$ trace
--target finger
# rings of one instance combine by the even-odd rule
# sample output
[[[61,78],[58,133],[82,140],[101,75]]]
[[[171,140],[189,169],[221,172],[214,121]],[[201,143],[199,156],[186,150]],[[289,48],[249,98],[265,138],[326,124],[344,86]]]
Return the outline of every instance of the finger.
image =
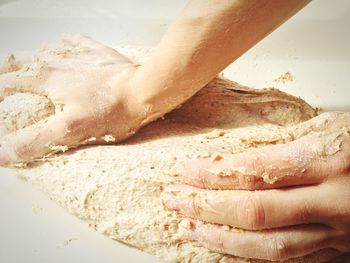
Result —
[[[267,189],[298,185],[316,184],[322,182],[330,176],[342,174],[350,170],[350,151],[349,126],[344,130],[340,130],[336,132],[328,133],[312,133],[297,140],[289,143],[278,145],[268,146],[253,150],[232,155],[228,155],[213,159],[195,159],[180,163],[175,168],[175,175],[178,181],[198,187],[212,189],[246,189],[250,190]]]
[[[308,134],[312,132],[333,131],[338,131],[345,127],[350,127],[350,112],[325,112],[309,120],[299,124],[292,127],[290,131],[294,138],[299,138]]]
[[[332,223],[332,218],[339,219],[346,216],[346,212],[342,214],[338,211],[345,211],[345,207],[350,207],[346,205],[347,201],[341,201],[347,199],[347,181],[344,188],[337,181],[335,186],[333,182],[325,184],[302,187],[283,189],[259,191],[228,190],[224,191],[206,190],[185,185],[180,184],[168,186],[163,192],[161,196],[163,203],[167,208],[176,210],[187,217],[198,219],[207,222],[221,224],[248,230],[260,230],[295,225],[313,223],[322,223],[327,224]],[[327,196],[327,200],[320,202],[325,196]],[[331,206],[333,210],[329,210]]]
[[[17,131],[14,133],[6,135],[1,138],[0,147],[0,165],[10,165],[20,163],[27,163],[45,155],[46,154],[52,152],[64,151],[68,150],[67,143],[69,143],[67,136],[69,132],[68,128],[70,120],[66,112],[61,112],[50,117],[45,121],[41,121],[36,124]]]
[[[287,259],[301,257],[326,248],[333,248],[332,240],[337,234],[333,229],[320,225],[307,225],[261,231],[245,231],[211,224],[207,224],[189,219],[186,219],[180,223],[180,235],[186,239],[195,241],[211,250],[236,256],[247,258],[270,260],[274,261]]]

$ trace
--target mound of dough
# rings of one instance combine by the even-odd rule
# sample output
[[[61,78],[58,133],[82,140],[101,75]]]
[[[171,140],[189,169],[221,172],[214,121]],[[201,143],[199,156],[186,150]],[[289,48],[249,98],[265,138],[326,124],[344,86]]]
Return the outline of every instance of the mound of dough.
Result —
[[[46,97],[39,95],[31,93],[14,93],[13,95],[7,96],[1,101],[0,106],[0,137],[31,125],[55,113],[55,107],[50,100]]]
[[[221,78],[216,78],[181,107],[166,115],[164,119],[155,122],[145,127],[133,137],[121,144],[87,147],[55,156],[43,162],[38,162],[24,169],[18,169],[20,176],[46,193],[69,212],[87,222],[90,227],[115,240],[121,241],[150,253],[167,262],[263,262],[229,256],[210,251],[193,243],[182,240],[179,229],[181,218],[176,212],[165,210],[159,197],[164,187],[174,180],[169,173],[176,162],[196,157],[209,157],[217,153],[228,154],[243,151],[250,147],[258,147],[265,144],[282,142],[287,139],[286,126],[304,121],[316,115],[316,111],[302,100],[273,89],[256,90],[241,86],[234,82]],[[322,251],[306,258],[292,260],[288,262],[321,262],[333,256],[332,251]],[[124,49],[118,49],[122,54]]]

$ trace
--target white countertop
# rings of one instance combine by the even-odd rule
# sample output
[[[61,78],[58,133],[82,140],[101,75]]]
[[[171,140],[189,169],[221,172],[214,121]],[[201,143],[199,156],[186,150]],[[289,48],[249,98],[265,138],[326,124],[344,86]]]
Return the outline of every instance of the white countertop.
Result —
[[[348,82],[350,74],[350,36],[349,32],[350,20],[350,0],[316,0],[284,25],[225,70],[225,74],[234,80],[241,83],[258,87],[274,86],[293,94],[304,98],[313,105],[327,109],[350,109]],[[122,45],[140,45],[155,46],[170,23],[187,1],[135,0],[102,0],[96,1],[70,0],[0,0],[0,34],[1,38],[0,53],[1,58],[8,52],[20,50],[34,50],[44,42],[58,40],[63,33],[82,33],[111,46]],[[5,263],[20,262],[105,262],[156,262],[155,258],[137,250],[113,241],[91,230],[82,222],[70,215],[40,192],[13,176],[9,170],[0,169],[0,260]],[[287,71],[295,77],[294,81],[286,83],[277,83],[272,81]]]

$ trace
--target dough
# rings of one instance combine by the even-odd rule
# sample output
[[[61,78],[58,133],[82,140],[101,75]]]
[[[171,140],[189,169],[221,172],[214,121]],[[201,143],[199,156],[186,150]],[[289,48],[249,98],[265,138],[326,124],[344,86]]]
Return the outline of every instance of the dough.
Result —
[[[316,111],[302,100],[273,89],[256,90],[244,87],[223,78],[216,78],[181,107],[166,115],[164,119],[159,120],[143,128],[138,134],[122,144],[115,145],[84,147],[51,157],[42,162],[36,162],[23,169],[18,169],[20,176],[45,192],[69,212],[87,222],[91,228],[115,240],[121,241],[155,255],[163,261],[178,262],[264,262],[257,260],[250,260],[219,254],[197,246],[193,242],[184,242],[179,234],[179,225],[181,218],[176,212],[165,210],[159,198],[162,189],[174,179],[171,175],[171,169],[176,162],[195,157],[210,157],[217,153],[226,154],[244,151],[250,147],[259,147],[266,144],[283,142],[289,138],[285,126],[304,121],[316,115]],[[322,262],[334,256],[333,251],[325,250],[303,259],[295,259],[287,262]],[[132,53],[136,50],[127,49],[127,54]],[[119,49],[122,53],[126,49]],[[137,61],[136,55],[133,60]]]
[[[6,97],[1,101],[0,106],[0,138],[7,134],[26,127],[47,117],[55,113],[55,108],[51,101],[46,97],[30,93],[17,93]]]

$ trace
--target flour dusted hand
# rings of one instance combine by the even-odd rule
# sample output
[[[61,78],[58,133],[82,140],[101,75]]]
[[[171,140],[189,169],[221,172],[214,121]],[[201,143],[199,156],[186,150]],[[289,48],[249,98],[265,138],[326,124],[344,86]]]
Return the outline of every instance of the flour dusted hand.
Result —
[[[28,162],[52,152],[63,151],[84,144],[119,141],[133,135],[147,116],[147,111],[136,95],[136,91],[131,88],[129,84],[138,65],[134,63],[113,49],[96,42],[89,38],[78,35],[76,36],[67,36],[60,43],[47,45],[30,55],[23,55],[9,54],[0,70],[0,101],[5,102],[6,98],[14,94],[32,94],[46,97],[51,101],[55,109],[49,117],[41,121],[37,121],[33,124],[9,133],[0,138],[0,165]]]
[[[323,249],[333,249],[342,254],[350,251],[350,113],[333,112],[324,114],[290,128],[286,143],[271,145],[249,151],[208,159],[196,159],[185,162],[178,166],[176,179],[185,184],[176,184],[167,188],[162,197],[166,206],[179,212],[190,219],[183,222],[184,236],[188,239],[197,241],[202,245],[219,252],[244,257],[271,260],[283,260],[304,256]]]

